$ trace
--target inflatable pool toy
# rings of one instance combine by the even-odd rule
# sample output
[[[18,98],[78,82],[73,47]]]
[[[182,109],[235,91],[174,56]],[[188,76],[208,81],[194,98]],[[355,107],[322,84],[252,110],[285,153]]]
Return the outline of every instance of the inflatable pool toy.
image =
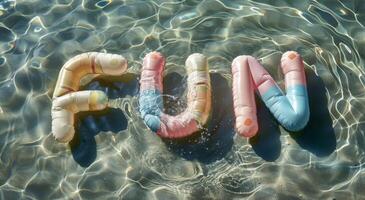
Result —
[[[285,77],[286,96],[262,65],[252,56],[237,56],[232,63],[233,85],[233,100],[237,134],[247,137],[253,137],[258,131],[254,90],[258,92],[267,107],[282,126],[290,131],[299,131],[306,125],[309,119],[309,108],[303,60],[298,53],[291,51],[283,54],[281,61],[281,67]],[[139,109],[146,126],[163,138],[180,138],[188,136],[202,129],[209,117],[211,106],[211,89],[208,65],[206,57],[201,54],[193,54],[188,57],[185,64],[188,76],[187,108],[180,115],[174,116],[163,113],[163,102],[162,98],[163,88],[163,71],[165,63],[164,57],[159,52],[151,52],[144,57],[140,83]],[[78,55],[67,62],[60,71],[53,96],[52,109],[52,133],[59,142],[69,142],[73,137],[75,132],[74,127],[74,114],[81,111],[94,111],[112,107],[112,103],[103,91],[79,91],[80,79],[89,74],[100,74],[116,76],[122,75],[127,70],[127,61],[120,55],[92,52]]]
[[[237,56],[232,63],[234,112],[236,117],[236,129],[239,134],[246,137],[252,137],[257,133],[258,129],[254,91],[257,90],[265,104],[274,116],[283,127],[290,131],[299,131],[306,125],[309,119],[309,110],[308,97],[306,87],[306,81],[303,62],[299,54],[292,51],[284,53],[281,60],[281,67],[285,77],[286,96],[281,90],[270,75],[254,57],[248,56]]]
[[[75,132],[74,127],[74,114],[81,111],[91,111],[102,110],[108,106],[108,98],[104,92],[100,91],[77,91],[79,88],[81,78],[88,74],[100,74],[116,76],[121,75],[127,70],[127,62],[125,58],[119,55],[113,54],[91,52],[89,53],[84,53],[74,57],[65,64],[60,71],[53,96],[52,107],[52,132],[54,137],[61,142],[69,142],[73,137]]]
[[[75,132],[74,127],[74,114],[81,111],[91,111],[102,110],[108,106],[108,98],[104,92],[100,91],[78,91],[81,78],[88,74],[100,74],[116,76],[121,75],[127,70],[127,62],[125,58],[119,55],[113,54],[91,52],[89,53],[84,53],[74,57],[65,64],[60,71],[53,96],[52,107],[52,132],[54,137],[61,142],[69,142],[73,137]]]
[[[188,87],[187,102],[187,106],[186,110],[177,116],[173,116],[163,113],[163,101],[161,95],[163,91],[162,76],[165,60],[161,54],[157,52],[153,52],[146,55],[143,62],[143,66],[140,83],[140,92],[139,103],[141,115],[145,123],[152,131],[156,132],[159,136],[169,138],[179,138],[188,136],[197,131],[207,122],[211,107],[211,91],[210,80],[207,61],[205,57],[201,54],[193,54],[188,57],[185,64],[187,69],[188,78],[187,83]]]

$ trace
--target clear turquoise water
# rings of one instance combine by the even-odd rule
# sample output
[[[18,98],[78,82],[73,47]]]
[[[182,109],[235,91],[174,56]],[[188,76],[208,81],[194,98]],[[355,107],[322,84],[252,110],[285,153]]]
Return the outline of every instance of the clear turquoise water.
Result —
[[[217,0],[193,1],[128,1],[34,0],[24,1],[2,0],[0,4],[0,199],[245,199],[365,199],[365,92],[364,88],[365,34],[365,2],[361,0],[321,1],[297,0],[221,1]],[[259,100],[258,105],[260,124],[259,136],[250,140],[236,137],[233,129],[230,63],[237,55],[248,54],[260,58],[266,69],[282,84],[283,77],[278,66],[281,54],[288,50],[297,50],[305,59],[311,110],[310,122],[304,130],[298,133],[289,133],[281,128]],[[187,56],[194,52],[204,53],[209,59],[213,89],[213,114],[206,131],[194,137],[179,141],[162,140],[146,128],[138,113],[138,81],[142,58],[153,49],[163,53],[167,59],[165,78],[165,107],[167,112],[175,114],[181,111],[185,105],[186,74],[183,65]],[[104,112],[79,114],[78,135],[71,145],[58,144],[51,135],[51,97],[59,70],[66,61],[75,55],[88,51],[98,51],[122,54],[129,60],[128,74],[114,81],[102,77],[84,87],[104,90],[111,98],[122,98],[118,105],[119,109],[110,109]]]

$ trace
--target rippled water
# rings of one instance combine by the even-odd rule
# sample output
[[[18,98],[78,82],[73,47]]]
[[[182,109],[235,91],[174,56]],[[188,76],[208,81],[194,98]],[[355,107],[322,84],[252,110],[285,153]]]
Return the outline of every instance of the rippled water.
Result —
[[[203,1],[136,1],[40,0],[24,1],[2,0],[0,4],[0,199],[174,199],[365,199],[365,89],[364,65],[365,57],[365,4],[363,0],[317,1],[262,0],[258,1],[207,0]],[[311,110],[310,122],[304,130],[298,133],[289,133],[279,126],[259,99],[258,106],[260,125],[259,136],[249,141],[235,136],[233,124],[230,64],[234,57],[244,54],[253,55],[261,59],[266,69],[282,84],[283,77],[278,66],[281,54],[288,50],[298,51],[305,59]],[[191,138],[177,141],[162,140],[146,128],[138,113],[138,79],[144,54],[156,49],[168,57],[165,73],[165,107],[168,113],[179,113],[185,106],[186,73],[183,64],[188,55],[194,52],[204,53],[209,59],[213,90],[213,114],[206,131]],[[129,61],[129,73],[115,80],[101,78],[84,87],[103,90],[112,98],[123,98],[118,103],[118,108],[96,113],[83,113],[78,116],[78,134],[70,145],[58,144],[51,135],[51,97],[58,73],[64,63],[73,56],[86,51],[97,51],[123,54]]]

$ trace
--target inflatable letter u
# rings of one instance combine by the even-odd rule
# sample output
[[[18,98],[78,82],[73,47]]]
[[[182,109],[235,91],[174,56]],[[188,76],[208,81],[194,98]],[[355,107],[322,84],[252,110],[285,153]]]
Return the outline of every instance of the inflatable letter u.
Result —
[[[169,138],[179,138],[188,136],[197,131],[205,124],[208,119],[211,107],[211,90],[207,59],[201,54],[193,54],[188,57],[185,64],[187,69],[188,79],[187,81],[188,89],[187,99],[188,103],[186,110],[177,116],[173,116],[163,113],[163,101],[161,95],[163,91],[162,76],[165,60],[161,54],[157,52],[153,52],[146,55],[143,61],[143,66],[140,83],[140,94],[139,103],[141,115],[145,123],[152,131],[156,132],[159,136]]]

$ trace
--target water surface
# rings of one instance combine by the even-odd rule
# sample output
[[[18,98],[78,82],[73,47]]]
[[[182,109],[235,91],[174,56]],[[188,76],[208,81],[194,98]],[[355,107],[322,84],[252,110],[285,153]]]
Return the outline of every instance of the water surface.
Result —
[[[365,57],[365,3],[361,0],[346,1],[276,0],[243,1],[223,0],[148,1],[35,0],[24,1],[4,0],[0,2],[0,199],[244,199],[365,199],[365,89],[364,65]],[[261,101],[257,100],[260,125],[259,135],[251,140],[235,137],[233,121],[230,64],[237,55],[247,54],[260,58],[265,67],[279,83],[283,84],[283,77],[278,66],[282,53],[289,50],[298,51],[305,60],[311,111],[311,117],[307,127],[299,133],[290,133],[280,127]],[[188,55],[196,52],[205,54],[209,59],[213,90],[213,106],[212,117],[204,132],[188,139],[176,141],[162,140],[146,128],[138,113],[138,80],[143,56],[154,49],[161,52],[168,58],[165,73],[165,107],[167,112],[177,114],[185,107],[186,72],[183,65]],[[116,53],[125,56],[129,62],[128,74],[116,79],[101,78],[83,87],[87,89],[99,89],[104,91],[112,98],[122,98],[118,105],[119,109],[111,109],[97,113],[79,113],[77,124],[78,134],[69,146],[57,143],[51,133],[51,98],[58,74],[63,64],[74,55],[89,51]]]

